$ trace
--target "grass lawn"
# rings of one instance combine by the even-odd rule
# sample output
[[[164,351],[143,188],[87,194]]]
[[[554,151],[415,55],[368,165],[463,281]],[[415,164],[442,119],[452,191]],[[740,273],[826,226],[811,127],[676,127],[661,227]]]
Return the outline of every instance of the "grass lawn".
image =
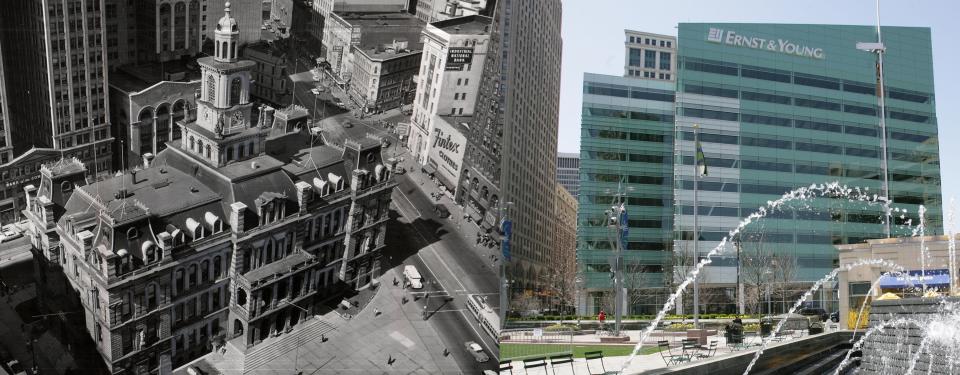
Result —
[[[540,356],[544,356],[554,354],[566,354],[570,349],[570,345],[560,344],[535,344],[513,343],[504,343],[500,345],[500,359],[511,359]],[[619,356],[626,356],[630,354],[635,346],[631,345],[573,345],[572,349],[574,357],[579,358],[583,358],[585,352],[594,351],[602,351],[605,357]],[[642,355],[655,353],[660,351],[659,347],[651,346],[644,346],[639,353]]]

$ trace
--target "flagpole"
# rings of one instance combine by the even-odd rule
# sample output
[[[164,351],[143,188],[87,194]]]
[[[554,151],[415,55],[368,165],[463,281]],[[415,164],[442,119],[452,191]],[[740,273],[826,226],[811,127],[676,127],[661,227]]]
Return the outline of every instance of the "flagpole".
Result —
[[[700,176],[699,163],[697,155],[700,152],[697,148],[699,144],[699,126],[694,123],[695,149],[694,189],[694,227],[693,231],[694,241],[694,258],[693,256],[694,266],[698,261],[699,250],[698,245],[699,241],[698,226],[699,207],[698,196],[698,181]],[[694,301],[693,311],[694,319],[694,328],[699,328],[699,273],[694,279],[694,291],[693,295]]]
[[[877,70],[879,90],[878,95],[879,99],[880,121],[880,129],[882,133],[881,144],[883,156],[881,160],[883,173],[884,195],[887,200],[885,207],[886,211],[884,215],[884,229],[886,238],[891,238],[891,225],[890,204],[892,201],[890,191],[888,171],[887,140],[887,135],[885,123],[885,94],[883,72],[883,55],[885,51],[882,48],[876,51],[878,62]],[[881,34],[879,0],[876,0],[876,7],[877,31],[877,44],[883,45]]]

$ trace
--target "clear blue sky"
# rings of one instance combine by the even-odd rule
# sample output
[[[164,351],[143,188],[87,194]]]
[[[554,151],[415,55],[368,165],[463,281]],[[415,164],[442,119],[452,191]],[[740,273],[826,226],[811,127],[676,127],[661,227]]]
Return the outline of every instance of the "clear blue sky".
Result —
[[[676,25],[681,22],[817,23],[826,24],[875,25],[875,0],[816,0],[794,1],[750,0],[706,1],[680,0],[658,2],[643,0],[564,0],[562,21],[563,51],[558,152],[579,152],[582,79],[584,72],[622,75],[624,58],[623,29],[630,29],[677,36]],[[944,0],[887,1],[881,1],[881,23],[886,26],[915,26],[930,27],[932,33],[935,82],[939,131],[944,212],[949,211],[950,197],[956,197],[960,205],[960,173],[956,170],[960,161],[960,129],[956,126],[960,118],[960,50],[960,2]]]

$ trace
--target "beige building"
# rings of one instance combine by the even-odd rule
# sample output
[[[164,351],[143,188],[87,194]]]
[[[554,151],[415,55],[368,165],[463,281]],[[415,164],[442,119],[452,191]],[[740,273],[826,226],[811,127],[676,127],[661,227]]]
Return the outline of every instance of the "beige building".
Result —
[[[555,237],[556,245],[553,250],[556,253],[550,257],[556,263],[560,263],[551,268],[567,271],[575,272],[576,268],[576,249],[577,219],[578,201],[563,185],[556,183],[556,196],[554,208],[554,217],[556,222]]]
[[[676,81],[676,61],[677,41],[675,36],[664,35],[630,30],[625,30],[625,57],[624,76],[628,77],[652,79],[666,81]]]
[[[853,264],[862,259],[883,259],[900,266],[906,271],[904,276],[886,276],[877,281],[885,273],[892,271],[889,267],[878,265],[860,266],[838,273],[838,288],[840,328],[854,328],[856,315],[865,299],[869,301],[885,293],[894,293],[901,297],[920,296],[923,285],[939,292],[949,292],[951,280],[949,270],[957,268],[956,264],[949,266],[949,236],[928,236],[922,238],[918,237],[869,240],[865,243],[842,245],[838,245],[840,267]],[[927,251],[925,268],[923,266],[920,254],[921,242]],[[866,321],[866,315],[861,320]]]

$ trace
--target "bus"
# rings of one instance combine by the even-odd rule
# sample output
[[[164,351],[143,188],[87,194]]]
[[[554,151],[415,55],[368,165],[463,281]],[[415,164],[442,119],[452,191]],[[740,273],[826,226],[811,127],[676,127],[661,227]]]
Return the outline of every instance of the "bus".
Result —
[[[408,282],[412,289],[420,289],[423,287],[422,282],[422,278],[415,266],[411,265],[406,265],[404,268],[403,274],[407,282]]]
[[[499,340],[500,326],[500,319],[498,314],[486,304],[484,296],[472,294],[467,297],[467,307],[478,322],[481,328],[490,336],[495,340]]]

